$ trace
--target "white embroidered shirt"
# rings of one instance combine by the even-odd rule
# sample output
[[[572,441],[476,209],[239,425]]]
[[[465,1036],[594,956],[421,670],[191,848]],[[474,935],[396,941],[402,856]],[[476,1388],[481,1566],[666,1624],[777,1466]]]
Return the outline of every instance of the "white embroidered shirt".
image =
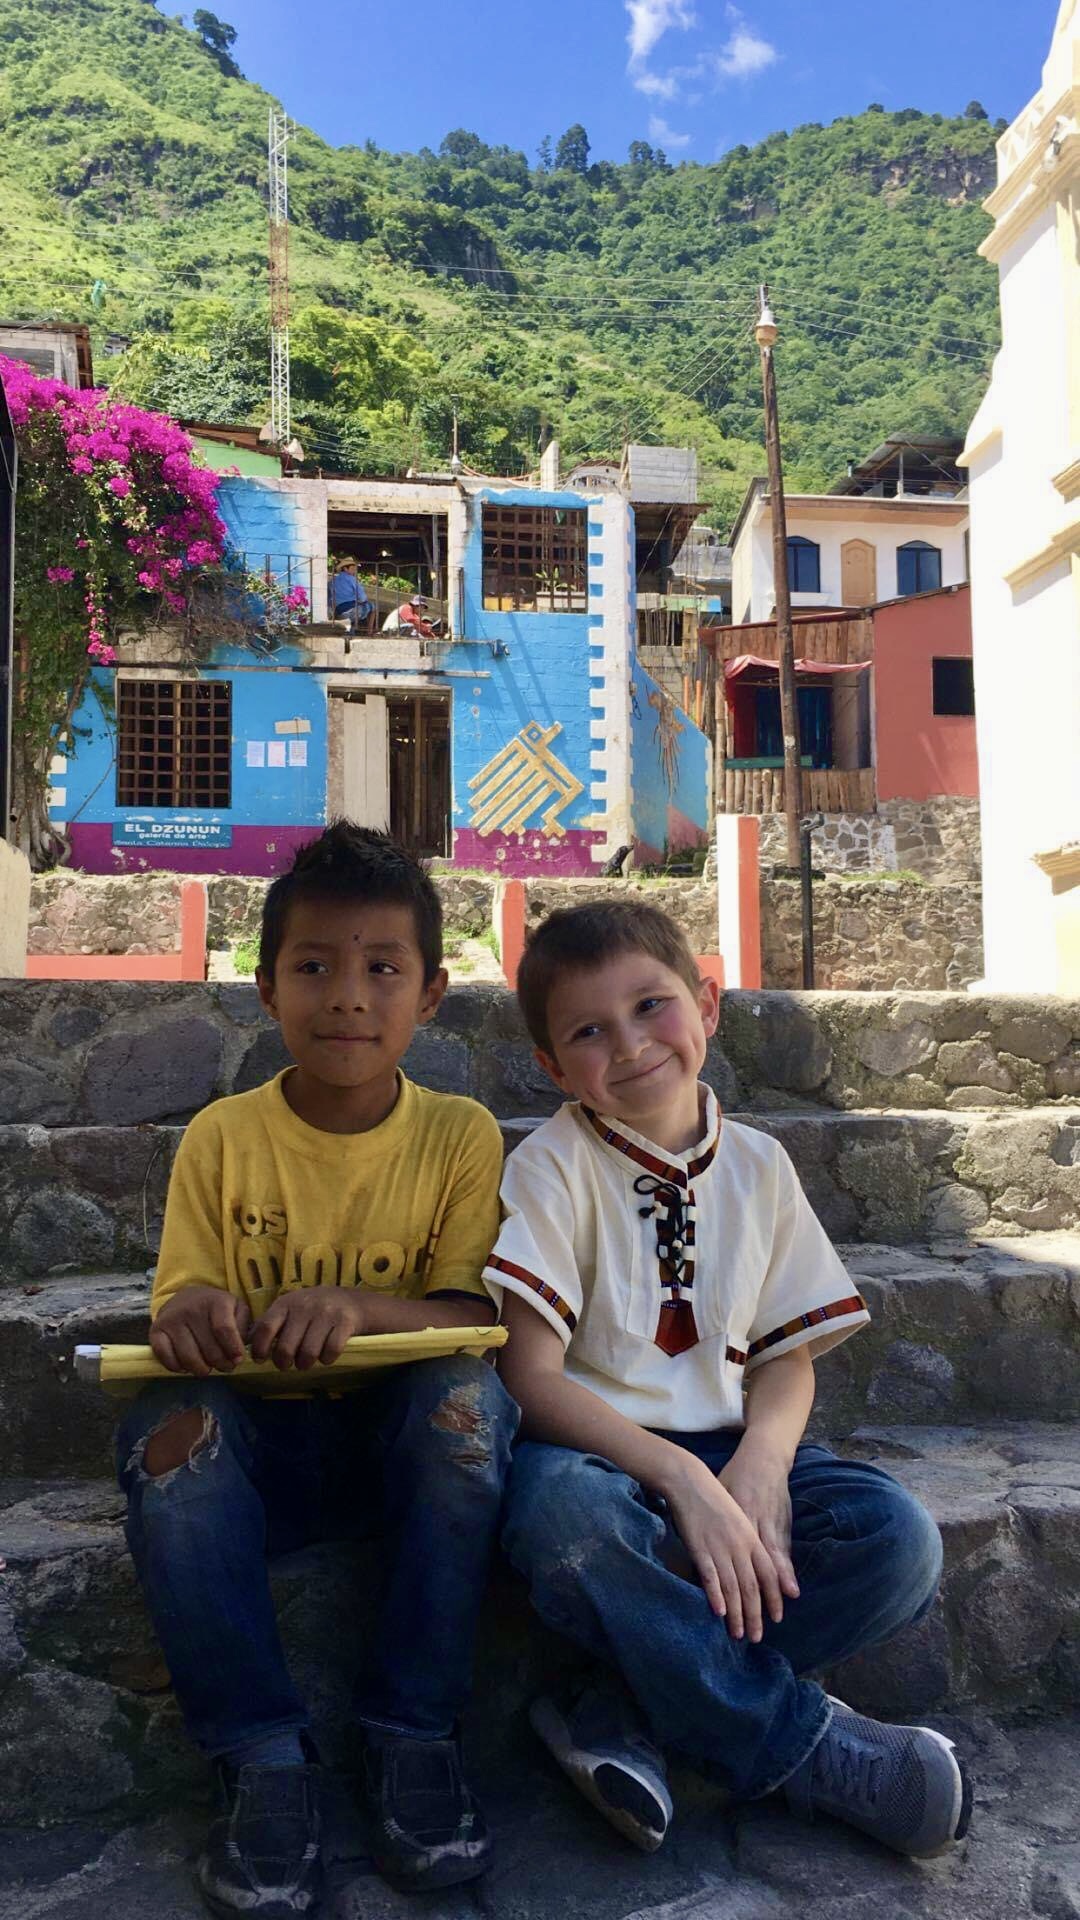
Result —
[[[513,1290],[545,1316],[566,1345],[566,1373],[643,1427],[688,1432],[743,1425],[742,1389],[745,1372],[802,1344],[821,1354],[868,1322],[869,1315],[811,1207],[786,1152],[770,1135],[720,1116],[712,1090],[707,1090],[703,1139],[685,1155],[668,1153],[624,1126],[571,1101],[523,1142],[507,1160],[502,1187],[503,1224],[483,1277],[497,1301]]]

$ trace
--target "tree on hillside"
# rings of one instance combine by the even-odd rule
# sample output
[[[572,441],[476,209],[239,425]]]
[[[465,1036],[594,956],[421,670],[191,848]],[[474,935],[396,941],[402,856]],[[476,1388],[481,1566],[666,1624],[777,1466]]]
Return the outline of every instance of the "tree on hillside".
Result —
[[[560,137],[555,150],[554,166],[557,171],[564,170],[583,175],[588,170],[590,145],[585,128],[579,123],[575,123]]]
[[[489,150],[476,133],[461,128],[450,130],[441,143],[439,150],[440,156],[462,166],[478,167]]]
[[[986,110],[978,100],[971,100],[964,110],[964,119],[984,121],[989,117]]]
[[[551,172],[554,163],[553,156],[553,143],[550,135],[544,135],[537,146],[537,158],[540,171]]]
[[[242,77],[238,66],[231,56],[230,50],[236,41],[237,33],[235,28],[221,20],[210,11],[200,8],[193,13],[193,25],[206,50],[216,62],[223,73],[230,77]]]

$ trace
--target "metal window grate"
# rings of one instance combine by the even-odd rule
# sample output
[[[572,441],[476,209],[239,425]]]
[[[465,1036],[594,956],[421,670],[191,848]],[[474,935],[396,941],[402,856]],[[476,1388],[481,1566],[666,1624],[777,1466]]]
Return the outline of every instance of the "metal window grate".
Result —
[[[587,510],[484,505],[483,509],[483,594],[485,603],[509,604],[513,609],[572,610],[582,605],[587,591]]]
[[[231,682],[125,679],[117,683],[117,729],[118,733],[117,800],[118,805],[175,808],[224,808],[231,804]]]

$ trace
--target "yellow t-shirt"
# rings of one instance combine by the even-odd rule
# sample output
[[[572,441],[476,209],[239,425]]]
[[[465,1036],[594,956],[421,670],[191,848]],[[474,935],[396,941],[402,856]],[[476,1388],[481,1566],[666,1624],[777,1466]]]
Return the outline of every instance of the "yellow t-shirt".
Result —
[[[322,1285],[366,1286],[411,1299],[447,1289],[489,1298],[480,1274],[498,1232],[502,1143],[497,1121],[471,1099],[422,1090],[399,1072],[399,1096],[393,1111],[377,1128],[358,1134],[335,1134],[311,1127],[292,1112],[282,1091],[287,1071],[254,1091],[221,1099],[197,1114],[186,1129],[173,1167],[152,1300],[152,1316],[186,1284],[215,1284],[246,1300],[256,1318],[286,1288]]]

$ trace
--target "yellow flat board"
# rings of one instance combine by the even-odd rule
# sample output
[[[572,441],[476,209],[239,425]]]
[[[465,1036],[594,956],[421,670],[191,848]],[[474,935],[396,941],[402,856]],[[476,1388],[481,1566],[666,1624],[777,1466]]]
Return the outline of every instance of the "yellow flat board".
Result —
[[[212,1378],[224,1379],[246,1391],[283,1394],[306,1393],[316,1386],[342,1391],[360,1375],[373,1370],[464,1353],[480,1356],[505,1344],[508,1330],[500,1325],[470,1327],[461,1326],[355,1337],[349,1340],[339,1358],[330,1366],[316,1366],[307,1370],[279,1369],[271,1361],[257,1362],[247,1355],[230,1373],[213,1373]],[[157,1360],[149,1346],[107,1344],[100,1347],[100,1383],[107,1392],[118,1396],[130,1395],[148,1382],[191,1377],[170,1372]]]

